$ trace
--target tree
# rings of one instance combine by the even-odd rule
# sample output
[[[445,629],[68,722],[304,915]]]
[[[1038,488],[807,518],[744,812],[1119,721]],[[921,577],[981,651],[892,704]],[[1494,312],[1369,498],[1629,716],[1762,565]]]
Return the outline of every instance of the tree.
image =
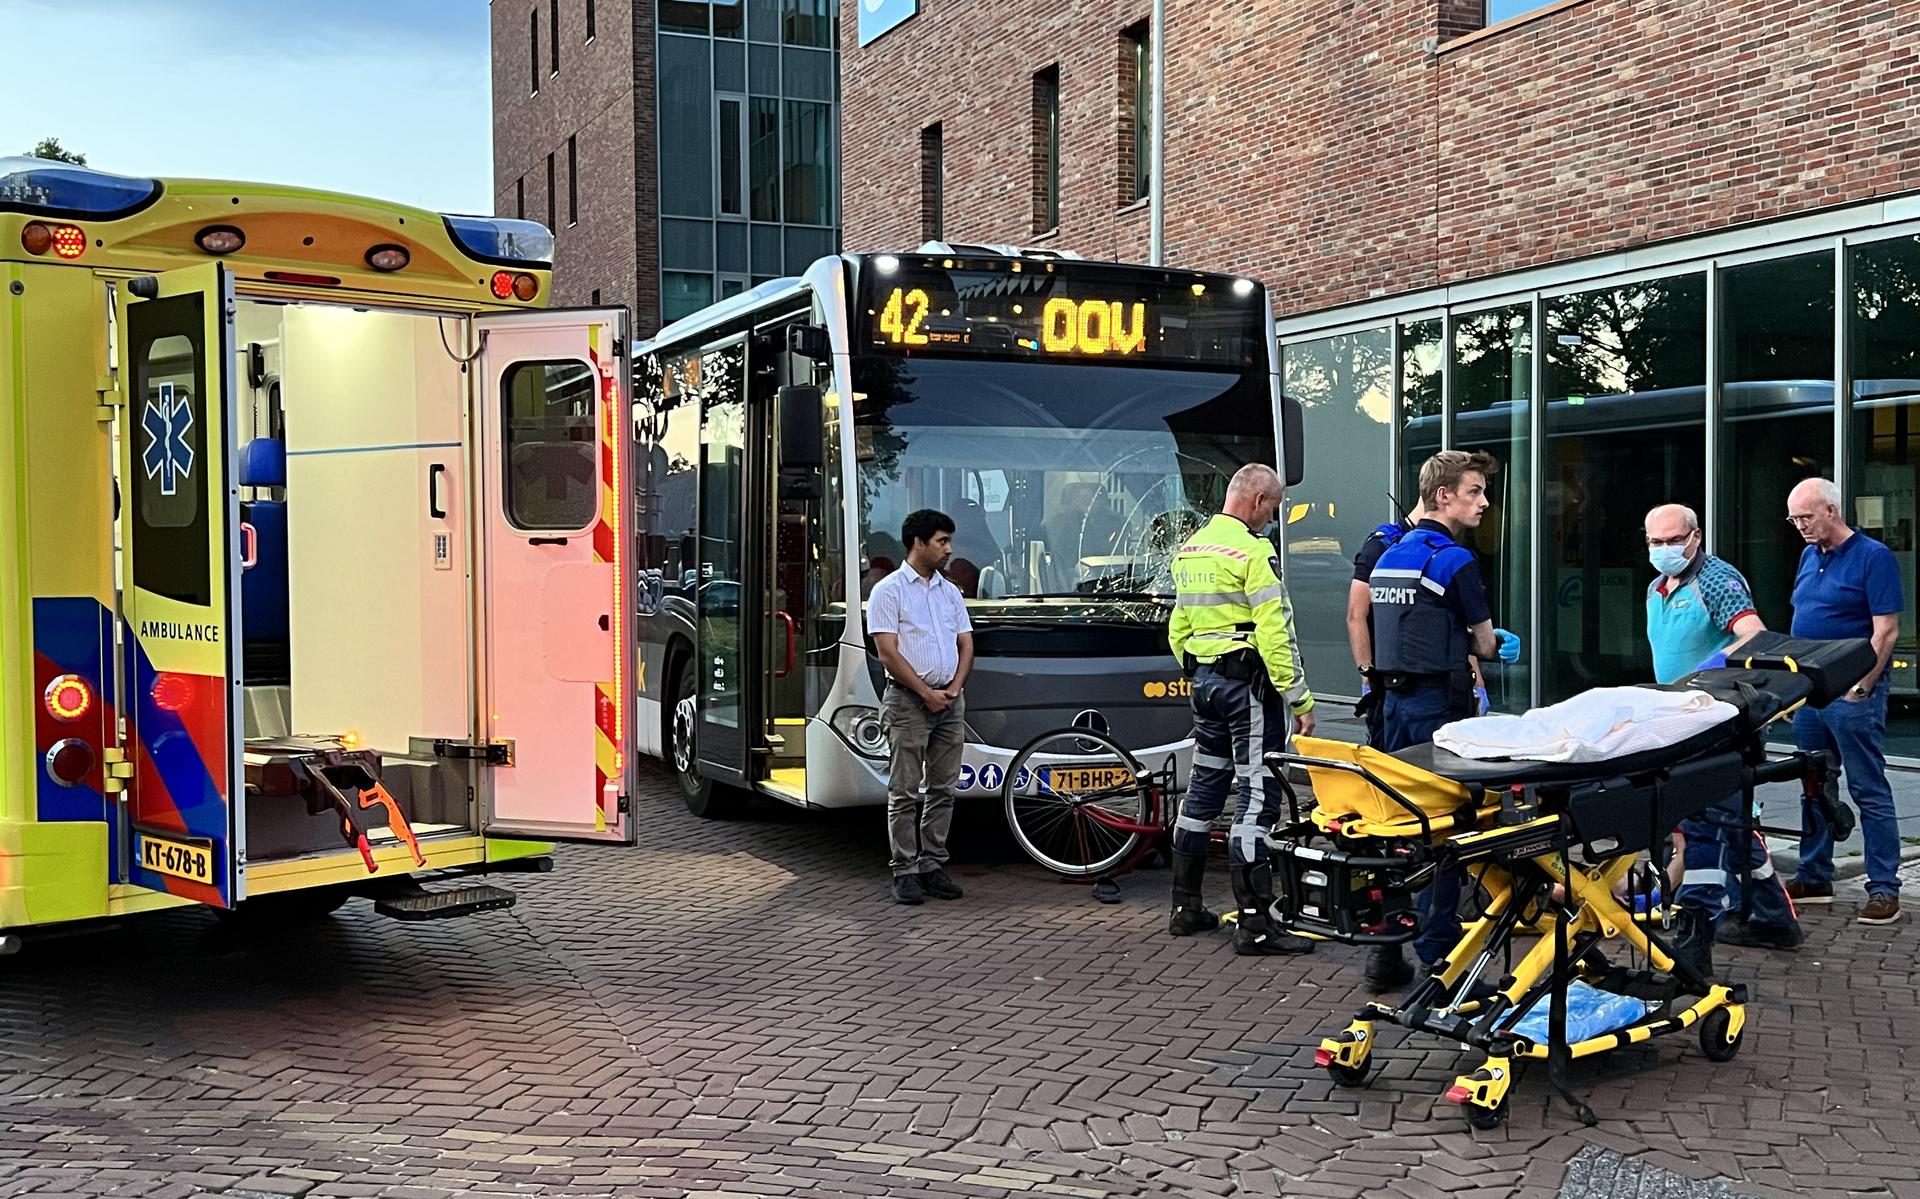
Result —
[[[57,137],[47,137],[40,140],[27,154],[32,157],[69,163],[84,166],[87,162],[86,155],[64,148]]]

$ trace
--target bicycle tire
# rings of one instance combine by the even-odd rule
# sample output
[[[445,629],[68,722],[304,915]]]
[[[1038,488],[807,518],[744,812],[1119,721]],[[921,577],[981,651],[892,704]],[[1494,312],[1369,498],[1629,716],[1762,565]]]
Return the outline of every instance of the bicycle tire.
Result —
[[[1149,833],[1113,826],[1085,813],[1086,807],[1097,806],[1115,820],[1145,827],[1152,810],[1152,794],[1140,761],[1108,734],[1067,727],[1040,734],[1023,746],[1008,765],[1001,795],[1008,825],[1024,852],[1042,867],[1066,877],[1090,877],[1104,874],[1132,859]],[[1054,771],[1077,768],[1089,770],[1085,787],[1054,787]],[[1125,767],[1125,779],[1091,773],[1112,766]]]

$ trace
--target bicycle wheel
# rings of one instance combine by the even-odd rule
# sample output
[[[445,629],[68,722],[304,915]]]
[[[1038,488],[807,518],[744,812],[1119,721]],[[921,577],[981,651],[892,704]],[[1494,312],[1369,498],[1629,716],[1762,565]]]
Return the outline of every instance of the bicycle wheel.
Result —
[[[1023,849],[1039,864],[1061,875],[1080,877],[1104,874],[1125,862],[1137,851],[1147,833],[1153,832],[1151,788],[1140,763],[1108,735],[1075,729],[1061,729],[1038,736],[1021,749],[1010,763],[1002,789],[1008,824]]]

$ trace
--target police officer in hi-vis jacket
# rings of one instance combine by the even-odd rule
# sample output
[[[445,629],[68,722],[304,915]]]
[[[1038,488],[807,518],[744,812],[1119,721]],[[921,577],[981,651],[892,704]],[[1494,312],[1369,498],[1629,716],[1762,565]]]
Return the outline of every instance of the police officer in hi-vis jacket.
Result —
[[[1171,935],[1183,936],[1218,928],[1220,919],[1204,907],[1201,892],[1212,823],[1223,809],[1230,785],[1238,793],[1229,839],[1230,876],[1238,911],[1233,948],[1240,954],[1308,953],[1312,943],[1275,927],[1269,915],[1275,892],[1266,836],[1281,812],[1281,789],[1264,765],[1264,754],[1284,750],[1290,728],[1304,736],[1312,733],[1314,701],[1300,665],[1291,607],[1281,580],[1274,543],[1259,534],[1276,520],[1285,488],[1274,469],[1250,463],[1232,477],[1222,512],[1189,537],[1172,559],[1177,598],[1169,629],[1169,643],[1191,681],[1196,740],[1192,777],[1174,829]]]

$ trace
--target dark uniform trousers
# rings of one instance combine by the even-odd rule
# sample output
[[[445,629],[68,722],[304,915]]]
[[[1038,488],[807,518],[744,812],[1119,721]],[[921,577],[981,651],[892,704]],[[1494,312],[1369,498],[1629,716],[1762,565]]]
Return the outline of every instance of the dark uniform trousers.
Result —
[[[1466,714],[1452,711],[1448,686],[1444,684],[1427,684],[1406,692],[1387,691],[1382,704],[1382,736],[1379,748],[1389,752],[1430,741],[1439,728]],[[1458,912],[1461,895],[1461,875],[1456,871],[1444,871],[1416,898],[1426,923],[1412,946],[1423,963],[1430,965],[1443,958],[1460,939],[1462,927]]]
[[[1279,784],[1264,765],[1264,754],[1285,750],[1290,720],[1284,700],[1269,688],[1258,688],[1272,698],[1262,701],[1252,680],[1225,677],[1210,664],[1200,664],[1193,678],[1192,706],[1195,720],[1195,747],[1192,777],[1175,826],[1173,847],[1179,853],[1204,857],[1209,851],[1209,830],[1223,809],[1230,789],[1238,795],[1228,841],[1230,862],[1241,866],[1268,860],[1267,834],[1281,814],[1282,796]]]

